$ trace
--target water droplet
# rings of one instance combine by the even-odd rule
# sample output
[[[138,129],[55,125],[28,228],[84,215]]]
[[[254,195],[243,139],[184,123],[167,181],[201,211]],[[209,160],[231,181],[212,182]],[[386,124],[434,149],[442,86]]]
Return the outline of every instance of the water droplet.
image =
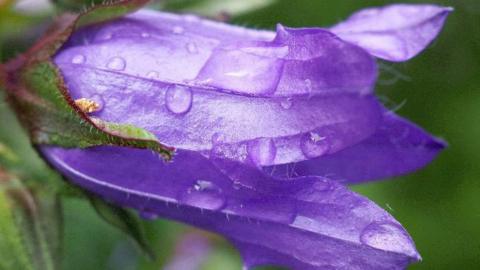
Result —
[[[126,65],[126,63],[124,59],[120,57],[114,57],[110,59],[107,64],[107,68],[113,70],[119,71],[123,71],[125,69]]]
[[[150,37],[150,34],[146,32],[142,32],[141,35],[141,37],[146,38]]]
[[[145,209],[139,212],[141,218],[148,220],[154,220],[158,218],[159,216],[159,215],[151,210],[147,209]]]
[[[181,202],[191,206],[198,207],[202,209],[217,210],[221,209],[225,203],[225,198],[222,192],[222,190],[213,183],[209,181],[203,180],[197,180],[194,185],[181,194],[179,199]]]
[[[276,147],[273,140],[270,138],[260,138],[249,142],[247,146],[247,150],[250,158],[255,164],[261,166],[272,165],[276,155]]]
[[[159,73],[155,71],[151,71],[147,73],[146,76],[149,79],[158,79],[159,77]]]
[[[184,33],[184,28],[180,26],[174,26],[172,30],[174,34],[180,34]]]
[[[301,143],[301,149],[304,154],[307,158],[312,158],[321,156],[326,153],[327,153],[330,147],[325,137],[323,137],[318,134],[314,132],[310,132],[303,137]]]
[[[168,109],[169,110],[174,113],[179,114],[185,113],[189,111],[191,107],[192,103],[192,98],[193,94],[190,88],[176,85],[171,85],[167,90],[165,96],[165,102]]]
[[[282,100],[280,103],[281,107],[285,109],[290,109],[292,107],[293,103],[292,99],[290,98],[289,98]]]
[[[98,104],[98,108],[95,112],[97,113],[101,111],[104,107],[105,106],[105,102],[102,96],[98,94],[95,94],[91,96],[88,98]]]
[[[79,54],[73,57],[71,62],[74,64],[81,64],[85,63],[86,59],[87,58],[83,55]]]
[[[388,222],[374,222],[365,227],[360,236],[360,241],[364,244],[377,249],[388,251],[396,252],[409,255],[410,256],[418,258],[419,256],[416,250],[412,241],[408,235],[400,225]]]
[[[198,53],[198,49],[195,43],[187,43],[186,47],[188,52],[193,54]]]

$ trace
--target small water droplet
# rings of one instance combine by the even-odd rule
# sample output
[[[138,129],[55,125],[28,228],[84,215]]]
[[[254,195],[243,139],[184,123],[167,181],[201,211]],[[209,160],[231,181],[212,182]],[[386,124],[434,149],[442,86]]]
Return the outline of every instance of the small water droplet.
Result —
[[[148,79],[158,79],[159,77],[159,73],[155,71],[151,71],[146,74],[146,75]]]
[[[94,112],[97,113],[103,110],[104,106],[105,106],[105,102],[102,96],[98,94],[95,94],[91,96],[88,98],[98,104],[98,109]]]
[[[413,257],[419,257],[417,252],[412,241],[406,232],[398,225],[393,223],[387,222],[374,222],[365,227],[360,236],[360,241],[364,244],[377,249],[401,253],[406,254]]]
[[[270,138],[260,138],[249,142],[247,146],[247,150],[250,158],[255,164],[261,166],[272,165],[276,155],[277,150],[273,140]]]
[[[81,64],[85,63],[86,59],[87,58],[83,55],[79,54],[73,57],[71,62],[74,64]]]
[[[172,30],[174,34],[180,34],[184,33],[184,28],[180,26],[174,26]]]
[[[189,111],[192,105],[192,100],[193,94],[190,88],[176,85],[171,85],[167,90],[165,96],[165,102],[168,109],[169,110],[174,113],[179,114],[185,113]]]
[[[225,198],[222,192],[222,190],[213,183],[209,181],[203,180],[197,180],[194,185],[181,194],[179,199],[181,202],[191,206],[198,207],[202,209],[217,210],[221,209],[225,203]]]
[[[312,158],[321,156],[329,151],[329,146],[328,142],[325,137],[323,137],[318,134],[314,132],[310,132],[303,137],[301,143],[301,149],[304,154],[307,158]]]
[[[195,43],[187,43],[186,47],[188,52],[193,54],[198,53],[198,49]]]
[[[291,98],[287,98],[283,100],[280,103],[281,107],[285,109],[290,109],[292,107],[293,103],[292,99]]]
[[[123,71],[125,69],[126,65],[126,63],[124,59],[120,57],[114,57],[110,59],[107,64],[107,68],[113,70],[119,71]]]
[[[141,35],[141,37],[146,38],[150,37],[150,34],[146,32],[142,32]]]

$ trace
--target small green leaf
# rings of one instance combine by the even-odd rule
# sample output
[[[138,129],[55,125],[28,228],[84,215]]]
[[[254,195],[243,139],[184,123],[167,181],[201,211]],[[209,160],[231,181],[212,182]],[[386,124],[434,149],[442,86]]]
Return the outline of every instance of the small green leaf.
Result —
[[[145,236],[144,229],[142,223],[136,215],[130,211],[124,208],[118,207],[108,203],[90,194],[90,200],[92,205],[97,212],[106,222],[119,229],[128,235],[136,242],[143,252],[147,255],[152,259],[156,258],[155,257],[154,253],[148,241]]]

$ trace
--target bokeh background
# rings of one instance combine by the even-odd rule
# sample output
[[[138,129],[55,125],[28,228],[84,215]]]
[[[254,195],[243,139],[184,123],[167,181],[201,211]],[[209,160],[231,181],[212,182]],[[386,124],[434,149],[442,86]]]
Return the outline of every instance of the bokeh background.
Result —
[[[377,92],[389,107],[433,133],[447,140],[450,145],[435,161],[423,170],[397,179],[351,187],[356,191],[367,196],[394,215],[411,234],[424,261],[414,265],[410,269],[480,269],[480,0],[405,1],[415,3],[433,3],[455,7],[438,39],[422,54],[410,61],[396,64],[380,62],[381,76],[377,86]],[[201,263],[200,269],[219,270],[241,269],[241,261],[237,252],[227,243],[220,238],[177,223],[163,220],[143,221],[148,236],[158,256],[154,261],[146,259],[129,238],[100,219],[87,202],[79,199],[66,199],[64,203],[65,225],[63,270],[99,269],[132,270],[163,269],[184,263],[195,260]],[[289,26],[327,26],[338,22],[360,8],[383,5],[400,1],[362,0],[197,0],[167,0],[154,4],[155,8],[182,11],[193,11],[214,16],[228,10],[233,23],[256,28],[274,29],[276,22]],[[8,1],[0,0],[0,56],[3,61],[24,50],[47,24],[53,14],[58,12],[58,8],[53,8],[43,0],[22,1],[16,8],[7,8]],[[0,142],[28,157],[23,167],[27,170],[35,170],[43,168],[41,162],[32,150],[4,101],[0,105]],[[64,8],[79,8],[67,3],[76,1],[59,0]],[[201,245],[200,249],[187,250],[191,245]],[[187,253],[184,257],[178,257],[181,250]]]

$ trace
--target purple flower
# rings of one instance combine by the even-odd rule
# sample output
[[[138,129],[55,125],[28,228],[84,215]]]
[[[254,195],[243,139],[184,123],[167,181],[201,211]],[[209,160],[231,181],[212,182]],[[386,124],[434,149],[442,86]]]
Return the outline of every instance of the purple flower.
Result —
[[[432,137],[418,127],[386,110],[372,94],[378,71],[374,57],[390,61],[405,61],[423,50],[437,35],[451,9],[430,5],[393,5],[358,12],[346,21],[331,28],[289,28],[278,24],[276,32],[253,30],[205,20],[191,15],[177,15],[144,10],[114,21],[80,29],[73,34],[54,58],[74,99],[94,102],[92,115],[106,121],[131,124],[144,128],[156,135],[160,141],[177,149],[173,162],[166,163],[147,150],[107,146],[77,149],[43,146],[41,150],[48,160],[74,183],[120,205],[134,208],[146,215],[155,215],[180,221],[224,235],[241,251],[247,269],[256,265],[273,264],[298,269],[402,269],[421,258],[409,235],[393,217],[369,200],[350,191],[338,182],[349,183],[380,179],[410,172],[429,163],[444,146],[442,141]]]

